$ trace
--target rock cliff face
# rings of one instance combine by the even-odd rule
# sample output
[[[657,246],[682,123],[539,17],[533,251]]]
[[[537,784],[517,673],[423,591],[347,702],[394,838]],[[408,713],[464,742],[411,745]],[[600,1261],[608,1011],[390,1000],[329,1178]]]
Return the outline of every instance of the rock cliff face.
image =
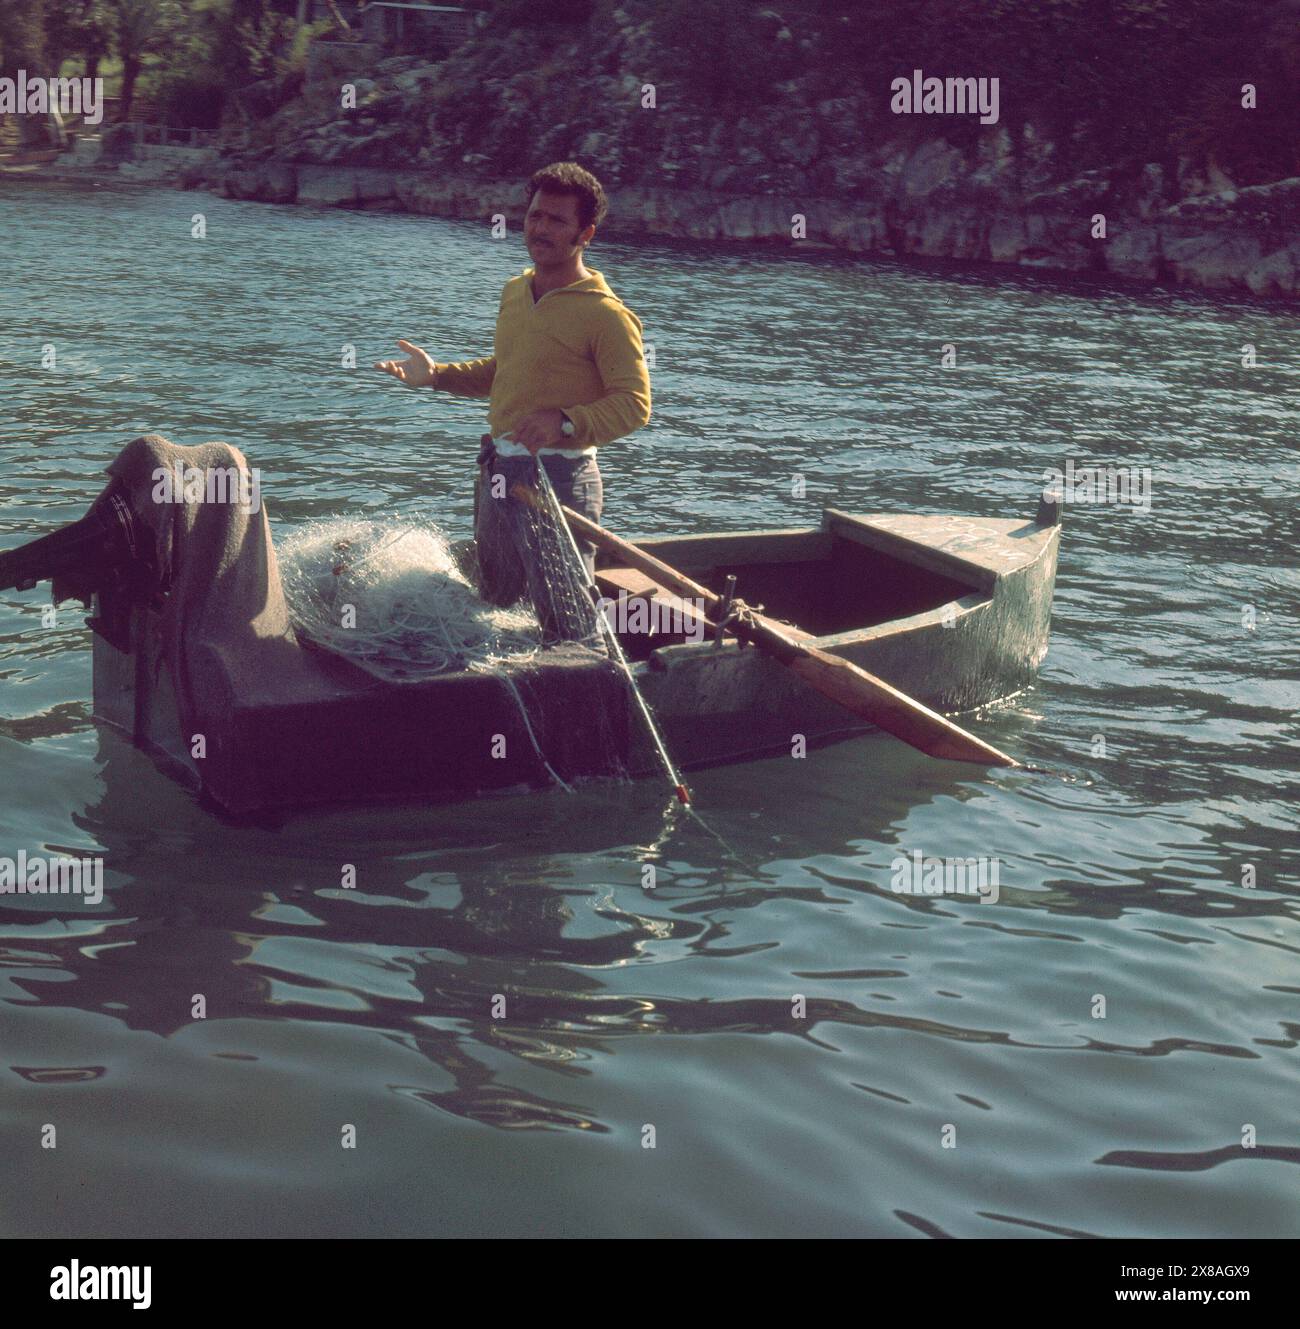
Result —
[[[306,73],[241,91],[222,164],[188,178],[238,198],[357,207],[392,207],[456,217],[519,216],[520,184],[537,165],[575,158],[602,178],[612,200],[606,234],[803,243],[867,254],[996,263],[1144,282],[1178,283],[1269,296],[1294,297],[1300,289],[1300,177],[1240,189],[1216,167],[1153,148],[1160,161],[1078,170],[1073,145],[1059,142],[1032,120],[983,126],[969,118],[892,116],[877,90],[853,88],[833,96],[785,26],[769,36],[772,51],[789,53],[766,94],[739,116],[703,109],[674,78],[681,60],[657,47],[654,23],[614,9],[612,21],[552,38],[521,32],[474,40],[437,65],[336,42],[315,46]]]
[[[864,254],[998,263],[1152,283],[1159,282],[1267,296],[1295,297],[1300,291],[1300,178],[1144,209],[1120,202],[1108,181],[1086,178],[1026,199],[935,177],[924,161],[938,154],[922,147],[922,166],[914,172],[910,159],[899,174],[901,187],[860,203],[785,194],[746,195],[698,189],[627,187],[611,191],[611,212],[603,231],[606,235],[809,244]],[[480,176],[296,163],[273,158],[256,162],[225,161],[191,174],[186,184],[212,187],[233,198],[322,206],[387,207],[431,215],[485,219],[499,212],[515,223],[522,217],[519,177],[497,180]],[[1096,218],[1105,218],[1105,235],[1095,235]]]

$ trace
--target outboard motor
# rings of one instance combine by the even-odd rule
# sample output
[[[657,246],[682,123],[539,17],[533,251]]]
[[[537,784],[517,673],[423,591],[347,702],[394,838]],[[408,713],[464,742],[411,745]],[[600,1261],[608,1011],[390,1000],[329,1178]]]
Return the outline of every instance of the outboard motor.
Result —
[[[155,589],[154,538],[147,526],[136,519],[118,483],[113,483],[98,497],[84,517],[16,549],[0,552],[0,590],[28,590],[45,580],[51,581],[55,605],[74,598],[89,606],[95,593],[102,594],[101,609],[109,610],[89,624],[123,650],[122,635],[126,628],[121,611],[132,596],[147,596]]]

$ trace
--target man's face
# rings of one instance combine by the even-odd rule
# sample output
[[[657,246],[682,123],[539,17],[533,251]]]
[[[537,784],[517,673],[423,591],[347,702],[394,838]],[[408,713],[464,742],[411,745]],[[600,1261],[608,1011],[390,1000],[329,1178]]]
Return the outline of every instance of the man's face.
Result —
[[[581,228],[578,214],[578,200],[571,195],[550,193],[539,189],[534,195],[525,217],[525,236],[529,251],[535,262],[544,265],[565,263],[581,251],[582,246],[594,233],[594,227]]]

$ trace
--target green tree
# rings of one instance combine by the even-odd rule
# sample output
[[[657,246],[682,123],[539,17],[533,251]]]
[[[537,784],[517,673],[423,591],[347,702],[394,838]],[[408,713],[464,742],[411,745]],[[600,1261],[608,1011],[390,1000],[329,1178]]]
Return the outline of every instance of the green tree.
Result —
[[[165,50],[183,26],[183,16],[176,0],[111,0],[116,51],[123,64],[120,117],[124,121],[129,119],[136,83],[144,64],[145,57]]]
[[[45,0],[6,0],[0,7],[0,76],[15,78],[20,69],[38,75],[43,72],[45,63],[44,34]],[[58,143],[61,133],[57,117],[41,117],[22,114],[17,116],[20,151],[30,148],[41,148]]]
[[[3,76],[14,77],[19,69],[38,70],[44,61],[44,0],[6,0],[0,7],[0,72]]]
[[[278,4],[270,0],[223,0],[220,9],[213,12],[213,39],[212,62],[233,89],[279,75],[287,69],[291,59],[297,28],[294,0],[283,0]]]
[[[63,62],[78,56],[84,61],[86,78],[97,77],[99,63],[112,46],[113,16],[108,0],[59,0],[56,4],[47,8],[44,25],[46,49],[53,72],[61,69]]]

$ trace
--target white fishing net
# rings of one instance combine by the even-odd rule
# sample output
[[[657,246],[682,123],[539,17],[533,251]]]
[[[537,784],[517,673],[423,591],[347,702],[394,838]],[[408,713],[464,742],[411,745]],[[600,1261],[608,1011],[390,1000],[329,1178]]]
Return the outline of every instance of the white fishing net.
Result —
[[[452,671],[483,672],[498,679],[504,695],[500,721],[488,703],[485,715],[505,733],[514,716],[542,771],[558,785],[569,788],[563,769],[573,778],[625,778],[630,770],[646,769],[644,725],[629,725],[627,686],[601,632],[599,616],[567,538],[546,511],[526,502],[495,500],[487,531],[496,560],[476,587],[440,527],[428,521],[348,519],[311,522],[294,530],[278,545],[278,560],[288,608],[300,638],[351,661],[384,683],[416,683]],[[511,549],[519,556],[514,578],[502,578],[501,555]],[[490,592],[494,600],[515,602],[504,608],[483,597]]]
[[[282,583],[292,617],[299,634],[385,678],[413,679],[455,670],[486,668],[532,659],[541,644],[538,619],[526,601],[506,610],[482,601],[455,559],[445,534],[436,525],[412,520],[333,520],[312,522],[294,530],[278,547]]]

